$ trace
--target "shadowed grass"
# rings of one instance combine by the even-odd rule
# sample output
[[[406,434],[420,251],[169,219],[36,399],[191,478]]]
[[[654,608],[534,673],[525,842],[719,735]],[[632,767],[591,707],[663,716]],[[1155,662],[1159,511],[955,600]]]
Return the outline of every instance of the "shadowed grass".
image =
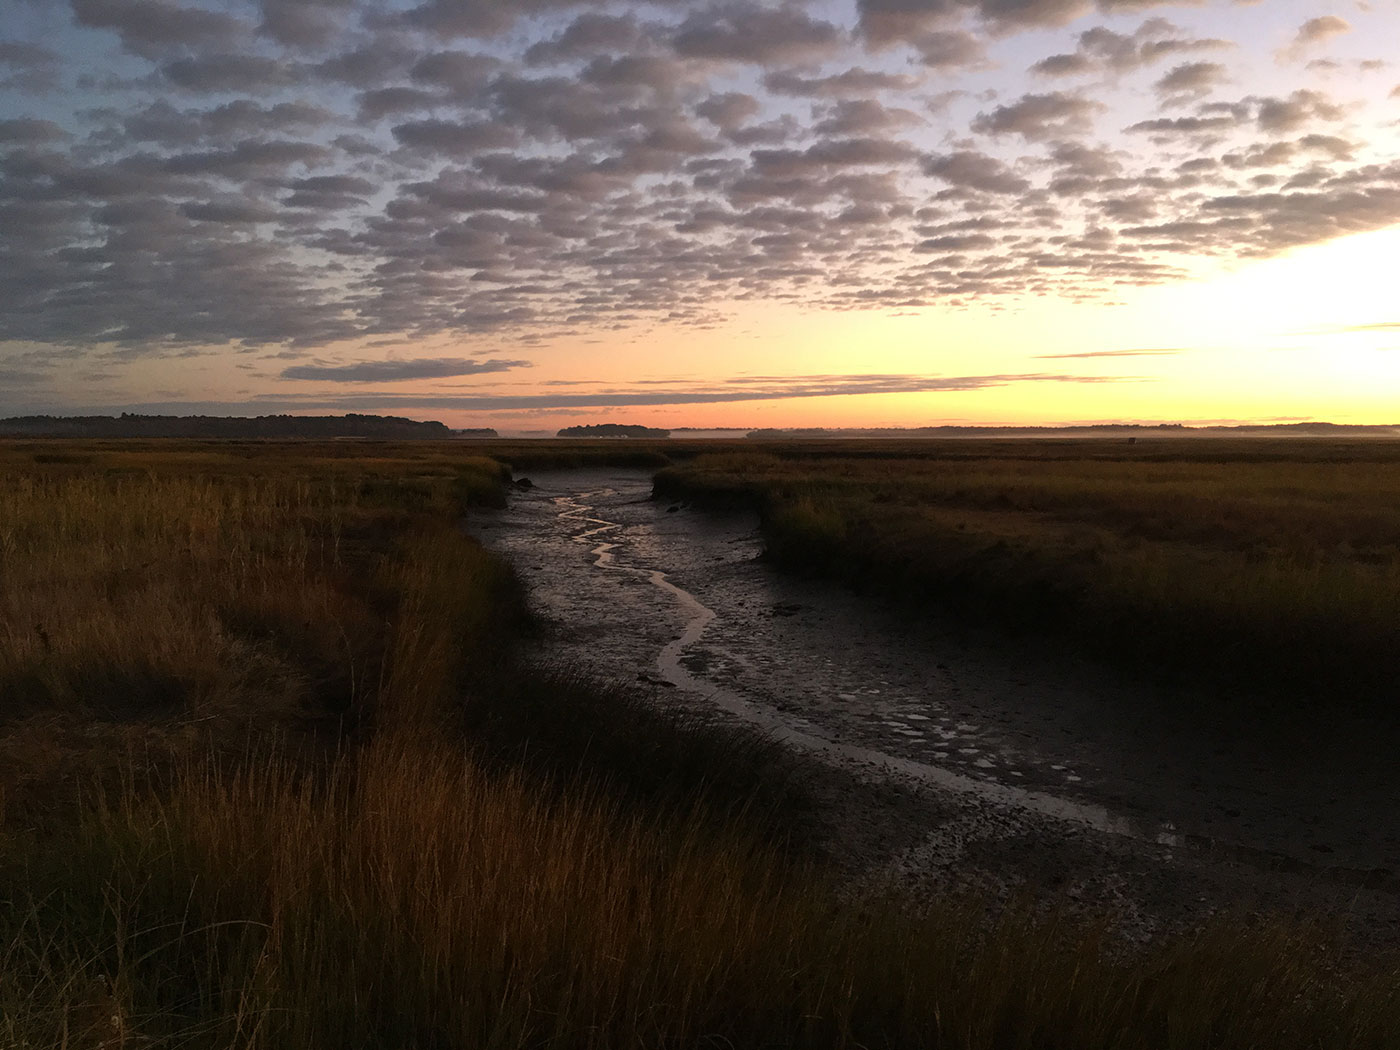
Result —
[[[33,851],[21,879],[36,890],[16,896],[7,870],[3,1009],[9,1045],[143,1045],[245,1047],[857,1047],[1064,1048],[1389,1047],[1400,1032],[1395,971],[1341,972],[1306,932],[1224,926],[1126,962],[1105,952],[1100,934],[1013,909],[990,921],[972,904],[947,903],[914,915],[890,899],[851,904],[814,874],[792,866],[741,827],[632,812],[588,788],[542,793],[530,778],[486,776],[462,752],[419,735],[394,734],[309,773],[269,755],[231,768],[189,772],[160,800],[128,793],[97,809],[74,831]]]
[[[665,704],[666,697],[650,698],[624,685],[604,683],[563,670],[509,674],[470,690],[463,712],[465,736],[483,767],[524,769],[548,781],[568,785],[584,780],[600,785],[619,799],[636,803],[653,812],[708,813],[711,819],[732,820],[739,815],[753,832],[784,842],[805,823],[807,801],[798,767],[778,744],[747,726],[706,718]]]

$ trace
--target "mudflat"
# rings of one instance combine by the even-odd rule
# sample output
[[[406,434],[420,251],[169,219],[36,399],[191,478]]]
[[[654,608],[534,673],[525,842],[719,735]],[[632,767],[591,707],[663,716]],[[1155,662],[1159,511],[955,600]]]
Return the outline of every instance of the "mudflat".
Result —
[[[654,499],[647,471],[597,470],[532,473],[533,489],[513,494],[509,509],[475,516],[472,528],[487,545],[512,559],[548,629],[535,658],[652,686],[656,701],[753,723],[806,757],[824,801],[817,819],[829,851],[847,871],[869,879],[897,881],[917,894],[967,884],[1007,893],[1033,888],[1094,909],[1111,908],[1143,936],[1226,909],[1304,910],[1347,919],[1369,945],[1400,940],[1400,828],[1386,747],[1363,715],[1320,714],[1304,737],[1262,725],[1243,733],[1233,704],[1216,704],[1201,686],[1166,685],[1071,654],[1041,638],[1011,637],[927,608],[920,614],[836,584],[781,572],[765,561],[756,513],[711,510]]]

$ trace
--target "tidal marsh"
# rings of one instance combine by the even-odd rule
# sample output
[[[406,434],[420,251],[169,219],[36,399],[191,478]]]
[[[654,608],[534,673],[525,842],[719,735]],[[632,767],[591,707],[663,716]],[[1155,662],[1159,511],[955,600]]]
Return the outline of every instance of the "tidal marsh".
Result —
[[[0,447],[0,684],[6,801],[0,837],[0,1038],[4,1046],[431,1047],[807,1046],[1044,1048],[1393,1046],[1400,1026],[1395,963],[1345,960],[1309,927],[1225,922],[1145,951],[1125,952],[1107,929],[1027,907],[989,916],[976,901],[945,899],[924,908],[835,885],[817,860],[784,841],[797,791],[782,756],[746,734],[657,712],[645,699],[531,671],[510,657],[529,620],[509,570],[461,533],[459,516],[504,497],[505,469],[457,447],[149,445]]]

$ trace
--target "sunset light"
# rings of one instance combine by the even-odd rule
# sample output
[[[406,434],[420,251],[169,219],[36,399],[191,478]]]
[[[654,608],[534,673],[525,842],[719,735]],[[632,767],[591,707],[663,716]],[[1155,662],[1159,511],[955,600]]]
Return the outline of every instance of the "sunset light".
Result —
[[[1398,1050],[1400,1004],[1400,0],[0,0],[0,1047],[148,1050]]]
[[[8,6],[0,18],[0,181],[5,299],[0,306],[0,412],[386,412],[525,433],[592,418],[694,427],[1295,420],[1388,424],[1400,385],[1400,331],[1393,277],[1400,250],[1400,12],[1394,4],[1028,2],[897,0],[702,3],[433,0],[394,4],[76,0]]]

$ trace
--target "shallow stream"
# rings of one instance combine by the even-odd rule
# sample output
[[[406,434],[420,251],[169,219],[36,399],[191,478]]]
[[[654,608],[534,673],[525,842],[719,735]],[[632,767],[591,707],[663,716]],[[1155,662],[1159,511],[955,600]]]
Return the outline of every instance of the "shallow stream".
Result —
[[[911,618],[829,583],[777,574],[760,559],[763,546],[753,514],[708,512],[651,499],[650,475],[632,470],[588,470],[531,475],[535,487],[513,494],[509,509],[475,516],[469,527],[482,541],[510,558],[526,583],[532,607],[549,625],[542,659],[653,687],[660,702],[686,704],[747,721],[815,758],[943,791],[1013,818],[995,826],[1017,828],[1016,815],[1073,829],[1088,829],[1163,850],[1200,853],[1237,863],[1314,873],[1329,882],[1391,884],[1400,861],[1400,791],[1389,761],[1357,761],[1345,749],[1308,739],[1283,748],[1180,723],[1180,706],[1162,691],[1037,645],[978,633],[936,614]]]

